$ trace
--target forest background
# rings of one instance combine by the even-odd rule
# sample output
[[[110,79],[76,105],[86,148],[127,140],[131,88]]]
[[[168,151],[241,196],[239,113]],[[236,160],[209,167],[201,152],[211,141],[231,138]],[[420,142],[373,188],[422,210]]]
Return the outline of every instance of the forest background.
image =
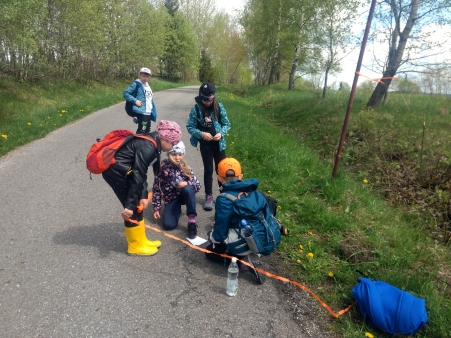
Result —
[[[330,77],[340,72],[350,53],[361,47],[364,24],[354,25],[367,15],[370,3],[366,1],[246,1],[242,11],[233,16],[217,9],[212,0],[150,1],[2,0],[0,18],[0,155],[97,109],[122,101],[121,92],[135,77],[140,67],[147,66],[153,71],[152,88],[156,90],[202,81],[213,81],[235,122],[230,144],[236,139],[245,140],[246,148],[230,146],[229,155],[242,159],[246,172],[266,182],[263,187],[280,201],[280,218],[292,230],[278,251],[293,277],[315,287],[319,295],[337,309],[352,302],[351,288],[356,281],[357,270],[373,278],[383,279],[426,299],[431,320],[418,336],[431,337],[450,337],[450,233],[451,203],[450,180],[451,174],[450,101],[449,22],[450,1],[384,1],[377,4],[369,40],[371,59],[363,68],[379,72],[385,81],[364,81],[359,84],[344,149],[339,177],[331,181],[328,172],[335,159],[341,125],[351,86],[346,82],[330,83]],[[347,337],[361,337],[366,330],[354,308],[351,316],[330,324],[331,330]],[[245,139],[250,127],[259,139]],[[266,162],[265,171],[251,164]],[[274,144],[280,145],[275,155]],[[305,149],[307,144],[315,153]]]

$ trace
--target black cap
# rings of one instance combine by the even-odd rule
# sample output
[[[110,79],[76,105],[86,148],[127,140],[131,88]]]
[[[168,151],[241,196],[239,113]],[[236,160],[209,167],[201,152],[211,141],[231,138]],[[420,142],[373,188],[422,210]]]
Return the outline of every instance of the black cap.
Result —
[[[200,86],[199,91],[199,95],[202,100],[209,101],[213,100],[215,96],[216,89],[214,84],[209,82],[205,82]]]

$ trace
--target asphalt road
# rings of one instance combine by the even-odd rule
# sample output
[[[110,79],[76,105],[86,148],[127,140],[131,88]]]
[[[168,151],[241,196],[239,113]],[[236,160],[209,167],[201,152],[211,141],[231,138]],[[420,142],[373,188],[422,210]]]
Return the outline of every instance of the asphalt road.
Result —
[[[115,129],[130,129],[135,131],[135,126],[124,110],[124,104],[120,103],[92,114],[81,120],[53,132],[46,137],[18,149],[0,158],[0,200],[1,228],[0,269],[0,337],[329,337],[321,327],[324,320],[313,315],[316,304],[303,295],[303,291],[294,290],[278,281],[270,279],[263,285],[257,285],[252,275],[243,271],[239,277],[239,292],[235,298],[225,295],[227,267],[207,261],[204,254],[152,230],[147,230],[148,238],[161,240],[163,244],[157,255],[148,257],[128,256],[121,215],[122,207],[100,175],[94,175],[91,180],[85,165],[85,157],[90,146],[96,139]],[[199,151],[190,145],[185,125],[199,87],[186,87],[154,93],[159,119],[175,120],[181,125],[187,150],[186,159],[203,185],[203,169]],[[202,210],[203,188],[198,195],[198,213],[199,235],[205,238],[214,213]],[[187,217],[183,215],[178,228],[170,234],[185,239]],[[160,223],[154,221],[151,207],[145,211],[146,223],[161,229]],[[268,270],[277,266],[268,261]],[[149,169],[149,183],[154,179]]]

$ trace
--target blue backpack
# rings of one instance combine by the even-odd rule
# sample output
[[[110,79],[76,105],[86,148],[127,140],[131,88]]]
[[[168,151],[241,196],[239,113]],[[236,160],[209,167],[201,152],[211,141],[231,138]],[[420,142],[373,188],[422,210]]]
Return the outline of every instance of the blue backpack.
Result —
[[[133,111],[133,107],[134,103],[129,101],[126,101],[125,106],[125,110],[127,114],[131,117],[135,117],[135,113]],[[142,85],[139,81],[134,81],[136,84],[135,90],[133,94],[134,98],[135,97],[137,96],[138,88],[140,87],[144,93],[144,89]]]
[[[426,324],[428,320],[425,304],[425,300],[414,296],[410,293],[399,289],[387,283],[380,281],[373,281],[367,278],[359,278],[359,283],[353,288],[352,292],[359,306],[361,313],[368,325],[386,332],[392,334],[410,335],[416,332]]]
[[[278,246],[281,240],[281,236],[280,225],[275,217],[271,213],[270,208],[264,195],[258,191],[241,193],[236,197],[228,193],[221,193],[220,195],[224,196],[233,202],[233,210],[235,214],[232,219],[232,226],[246,241],[251,250],[255,253],[259,253],[266,256],[270,255]],[[240,224],[242,219],[245,219],[252,229],[252,239],[244,237],[239,230],[241,228]]]

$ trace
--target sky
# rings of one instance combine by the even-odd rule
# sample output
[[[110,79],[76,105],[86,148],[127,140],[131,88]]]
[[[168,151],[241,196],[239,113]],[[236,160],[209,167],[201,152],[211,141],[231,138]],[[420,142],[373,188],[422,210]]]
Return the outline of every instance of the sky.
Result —
[[[216,0],[216,4],[218,9],[224,9],[227,13],[232,14],[234,10],[242,10],[244,5],[245,1],[241,0]]]
[[[328,84],[330,85],[334,82],[336,82],[337,86],[340,81],[346,82],[350,85],[352,85],[360,52],[360,46],[352,51],[341,63],[342,71],[338,74],[330,75],[329,77]],[[387,50],[387,45],[373,45],[367,44],[366,48],[364,52],[362,64],[360,72],[363,76],[360,76],[358,82],[359,84],[369,79],[381,78],[382,74],[374,72],[366,68],[365,65],[370,66],[372,62],[374,52]],[[225,10],[229,14],[233,15],[235,10],[242,10],[246,1],[242,0],[216,0],[217,8]],[[362,38],[366,25],[368,12],[365,10],[357,25],[352,29],[361,32]],[[438,39],[443,40],[443,34],[434,34]],[[447,56],[442,56],[439,58],[444,58]],[[451,36],[451,32],[447,33]]]

